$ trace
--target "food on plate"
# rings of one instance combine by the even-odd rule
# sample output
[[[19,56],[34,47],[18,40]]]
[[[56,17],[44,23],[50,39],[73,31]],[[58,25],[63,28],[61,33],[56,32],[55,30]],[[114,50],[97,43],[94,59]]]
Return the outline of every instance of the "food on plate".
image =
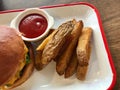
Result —
[[[74,27],[71,33],[72,40],[69,45],[68,45],[66,49],[63,53],[58,59],[56,63],[56,70],[59,75],[63,75],[65,71],[65,69],[66,69],[70,59],[72,55],[74,50],[76,47],[78,40],[79,37],[82,31],[83,26],[83,22],[82,21],[78,21],[78,22],[75,20],[73,20]]]
[[[71,34],[67,37],[66,41],[60,51],[57,56],[54,60],[56,63],[58,60],[58,59],[63,53],[71,42],[73,38],[72,38]]]
[[[31,75],[34,68],[34,64],[33,62],[34,58],[32,46],[31,44],[30,44],[27,49],[27,47],[24,43],[19,32],[18,32],[14,29],[7,26],[0,26],[0,90],[5,90],[13,88],[20,85],[21,84],[27,80],[30,76]]]
[[[48,42],[53,36],[56,32],[58,30],[55,30],[46,38],[45,39],[37,48],[36,50],[39,51],[41,50],[42,51],[45,47]]]
[[[46,38],[45,39],[37,48],[36,50],[35,61],[35,66],[37,70],[41,70],[44,66],[41,61],[41,59],[42,53],[45,47],[48,42],[56,32],[58,30],[55,30]]]
[[[36,58],[35,62],[35,66],[37,70],[42,70],[47,64],[53,60],[56,62],[56,71],[59,75],[63,75],[64,73],[64,77],[67,78],[71,77],[72,75],[76,73],[76,77],[80,80],[84,80],[86,76],[87,71],[89,63],[90,56],[91,50],[90,42],[92,33],[92,29],[88,27],[83,28],[83,24],[82,20],[78,21],[77,22],[74,18],[73,20],[69,21],[66,22],[61,25],[44,39],[40,45],[36,48],[36,53],[35,58]]]
[[[45,67],[44,66],[41,61],[42,52],[44,51],[36,51],[35,60],[35,67],[37,70],[41,70]]]
[[[44,68],[48,63],[49,65],[49,61],[50,62],[54,59],[55,59],[59,52],[63,46],[67,38],[71,33],[72,29],[73,31],[74,25],[73,21],[69,21],[67,22],[66,22],[59,26],[57,30],[50,40],[49,40],[44,49],[42,53],[41,59],[40,59],[43,66]]]
[[[77,74],[76,75],[78,79],[83,80],[85,79],[87,70],[88,68],[90,56],[91,49],[90,46],[90,42],[92,33],[92,29],[88,27],[84,28],[83,28],[81,36],[79,37],[76,53],[77,53],[78,65],[77,70]]]
[[[64,77],[67,78],[71,77],[74,73],[76,73],[78,62],[76,52],[76,50],[74,50],[74,52],[71,58],[67,67],[65,71],[65,73]]]
[[[88,68],[88,65],[84,65],[82,66],[78,64],[77,68],[76,75],[79,80],[85,80]],[[88,55],[88,60],[90,58],[91,48],[89,46]]]

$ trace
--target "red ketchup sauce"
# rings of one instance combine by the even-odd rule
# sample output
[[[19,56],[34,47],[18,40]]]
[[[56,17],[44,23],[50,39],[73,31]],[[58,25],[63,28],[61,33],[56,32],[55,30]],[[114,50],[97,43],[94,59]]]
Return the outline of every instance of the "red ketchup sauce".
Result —
[[[22,19],[19,25],[19,30],[22,34],[24,37],[30,38],[34,38],[39,36],[43,34],[45,31],[48,25],[48,23],[45,17],[39,14],[32,14],[28,15]]]

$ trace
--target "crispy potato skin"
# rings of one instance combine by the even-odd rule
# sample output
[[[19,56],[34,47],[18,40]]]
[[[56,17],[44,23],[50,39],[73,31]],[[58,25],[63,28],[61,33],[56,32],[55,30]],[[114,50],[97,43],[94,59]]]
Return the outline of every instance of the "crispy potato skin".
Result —
[[[82,31],[83,26],[83,22],[81,21],[78,22],[74,21],[75,25],[73,31],[71,33],[72,41],[71,42],[63,53],[59,58],[56,63],[56,70],[59,75],[63,75],[65,71],[65,69],[66,69],[70,59],[73,53],[72,50],[73,52],[76,47],[77,42],[80,35]]]
[[[79,38],[77,48],[76,50],[77,56],[79,63],[79,64],[83,65],[84,64],[88,64],[88,59],[89,61],[88,56],[88,52],[91,38],[92,33],[92,29],[88,27],[85,28],[84,27],[81,35]]]
[[[52,31],[52,33],[39,45],[36,50],[35,61],[35,68],[38,70],[42,70],[44,68],[44,64],[42,64],[41,59],[43,51],[48,42],[53,36],[56,32],[56,30]]]
[[[38,47],[36,50],[36,55],[35,66],[37,70],[41,70],[48,64],[53,60],[56,62],[56,71],[59,75],[63,75],[64,73],[64,77],[67,78],[71,77],[72,75],[76,73],[76,77],[80,80],[85,80],[87,71],[88,69],[89,62],[91,51],[91,46],[90,42],[92,33],[92,29],[89,27],[83,28],[83,23],[82,21],[78,21],[78,22],[74,19],[71,21],[69,21],[60,25],[58,29],[47,37]],[[68,28],[69,24],[71,26]],[[62,30],[63,30],[63,32],[59,31]],[[67,32],[66,32],[67,30],[69,31]],[[70,32],[69,30],[70,29]]]
[[[69,22],[64,23],[58,27],[57,31],[50,40],[49,40],[42,53],[41,62],[44,66],[45,67],[48,63],[49,65],[49,61],[50,62],[56,58],[56,57],[59,53],[65,42],[67,37],[71,34],[72,29],[73,31],[74,24],[73,26],[73,21],[67,21]]]
[[[55,30],[53,31],[52,32],[47,38],[46,36],[45,40],[37,47],[36,51],[43,51],[48,42],[53,36],[56,32],[56,30]]]
[[[76,53],[76,49],[73,54],[71,59],[70,60],[68,65],[65,71],[65,73],[64,77],[67,78],[71,77],[74,73],[76,73],[78,62]]]
[[[79,80],[85,80],[88,68],[91,51],[91,49],[90,42],[92,33],[92,29],[88,27],[85,28],[84,27],[81,35],[79,38],[77,49],[76,53],[77,51],[78,64],[77,71],[76,75]]]

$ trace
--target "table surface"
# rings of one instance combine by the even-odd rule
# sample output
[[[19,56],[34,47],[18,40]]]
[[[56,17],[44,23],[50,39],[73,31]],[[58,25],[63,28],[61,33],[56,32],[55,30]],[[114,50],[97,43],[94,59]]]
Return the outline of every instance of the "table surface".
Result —
[[[108,43],[111,54],[113,59],[113,63],[114,63],[117,74],[117,80],[116,84],[114,88],[116,90],[120,89],[120,64],[119,66],[120,62],[119,58],[120,56],[120,34],[119,36],[120,32],[120,0],[0,0],[0,8],[1,12],[2,10],[19,9],[24,8],[37,7],[49,5],[62,4],[70,3],[75,2],[82,2],[82,1],[90,3],[97,7],[98,11],[99,10],[101,17],[103,25],[103,26],[105,33]]]

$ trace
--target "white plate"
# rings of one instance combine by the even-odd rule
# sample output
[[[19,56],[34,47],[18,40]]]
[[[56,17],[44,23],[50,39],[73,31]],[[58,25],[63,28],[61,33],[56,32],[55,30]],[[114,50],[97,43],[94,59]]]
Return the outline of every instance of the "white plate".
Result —
[[[104,33],[101,23],[100,17],[98,12],[96,8],[93,6],[87,3],[79,3],[81,2],[77,3],[67,4],[62,5],[58,5],[41,7],[41,8],[46,10],[50,15],[54,17],[55,21],[53,28],[57,28],[60,24],[66,21],[70,20],[74,18],[78,20],[83,20],[84,24],[84,26],[88,26],[93,28],[92,43],[92,53],[91,55],[89,67],[86,80],[84,81],[77,80],[75,77],[75,75],[68,79],[64,79],[64,77],[57,74],[55,68],[55,63],[53,62],[50,63],[46,68],[41,71],[37,71],[35,70],[31,77],[23,84],[15,89],[13,90],[89,90],[104,90],[112,88],[114,86],[116,78],[116,74],[110,53],[108,47]],[[0,25],[9,25],[11,21],[21,10],[14,10],[10,11],[7,11],[1,12],[0,17]]]

